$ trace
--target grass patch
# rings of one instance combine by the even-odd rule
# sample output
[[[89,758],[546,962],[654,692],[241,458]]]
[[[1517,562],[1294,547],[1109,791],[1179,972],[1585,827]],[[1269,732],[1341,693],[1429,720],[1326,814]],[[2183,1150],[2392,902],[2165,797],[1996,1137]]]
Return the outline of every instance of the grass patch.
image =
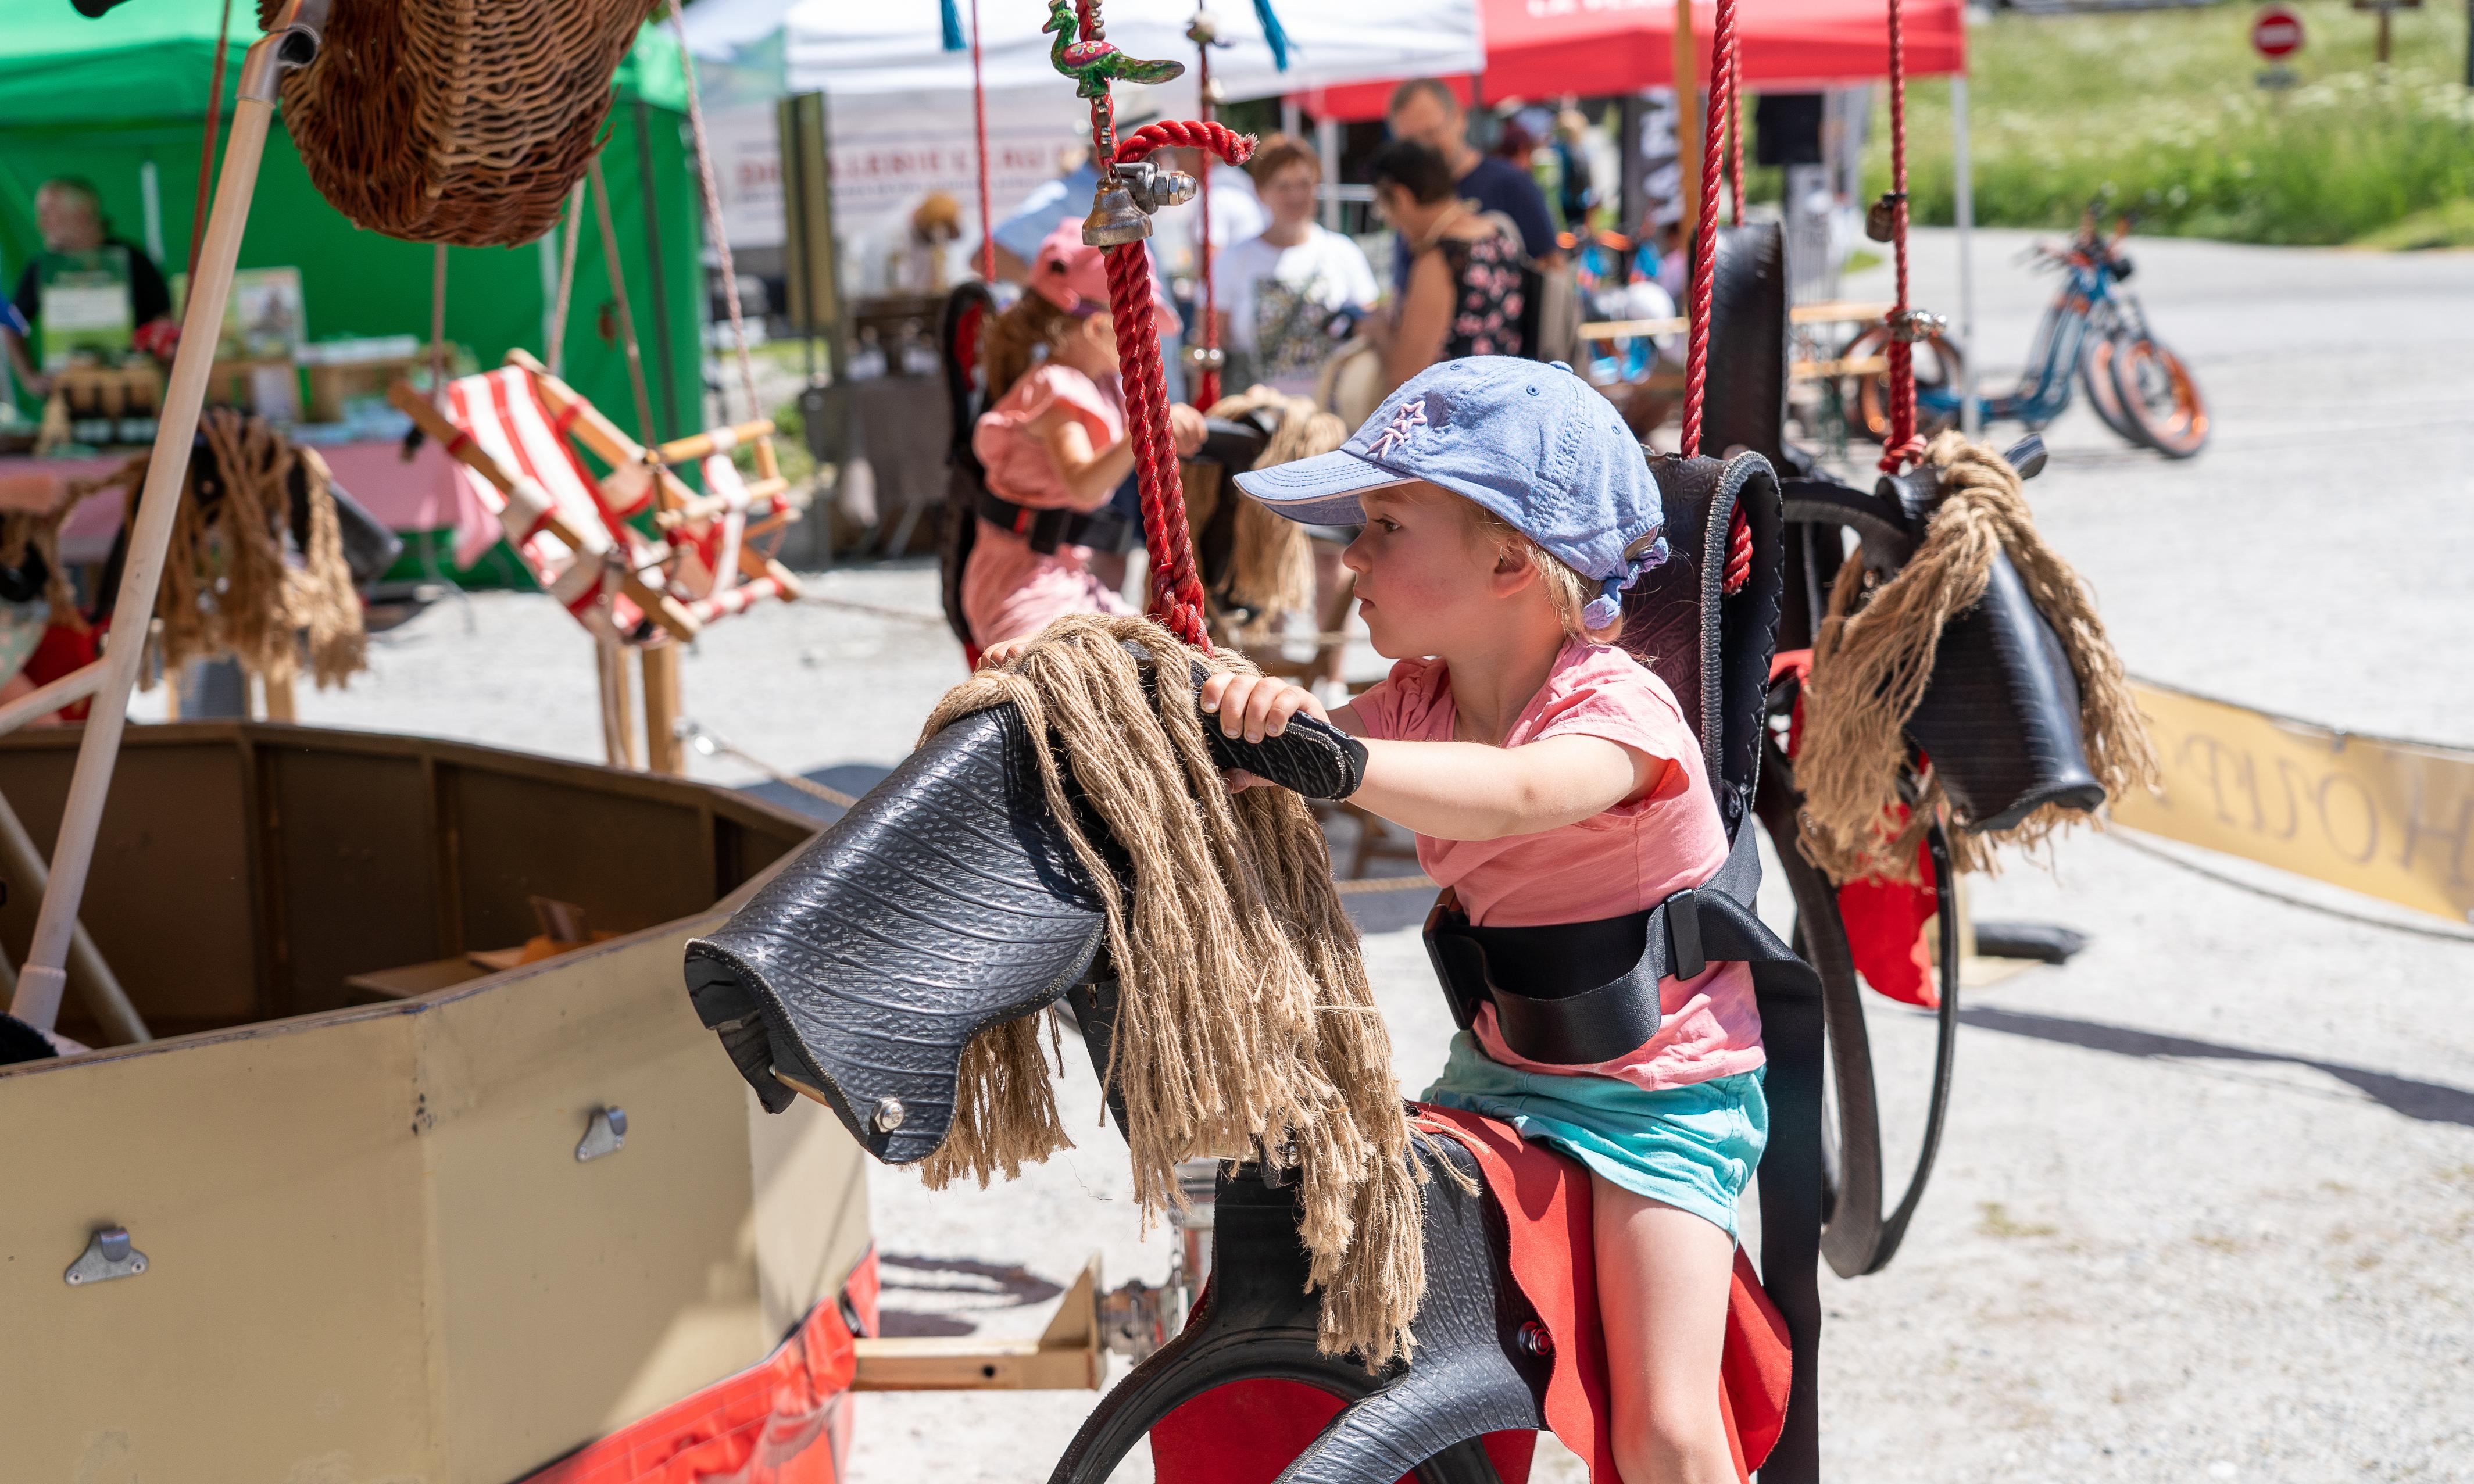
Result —
[[[2067,229],[2098,196],[2136,212],[2141,231],[2261,243],[2335,245],[2401,232],[2400,246],[2458,245],[2474,227],[2474,94],[2463,86],[2465,8],[2444,3],[2394,13],[2394,64],[2383,77],[2373,61],[2374,18],[2337,0],[2300,0],[2308,45],[2292,62],[2300,85],[2275,94],[2254,83],[2263,65],[2246,43],[2252,8],[2230,4],[2192,10],[2050,16],[2003,12],[1970,28],[1976,217],[1983,225]],[[1911,195],[1916,221],[1946,225],[1954,219],[1948,81],[1928,79],[1911,87],[1909,112]],[[1866,179],[1874,192],[1887,185],[1887,100],[1882,100],[1871,137]]]
[[[2357,239],[2357,246],[2393,251],[2407,251],[2474,247],[2474,198],[2457,200],[2412,215]]]
[[[2055,1234],[2057,1228],[2049,1224],[2019,1221],[2010,1215],[2002,1203],[1978,1202],[1979,1219],[1976,1228],[1980,1235],[2007,1239],[2049,1237]]]

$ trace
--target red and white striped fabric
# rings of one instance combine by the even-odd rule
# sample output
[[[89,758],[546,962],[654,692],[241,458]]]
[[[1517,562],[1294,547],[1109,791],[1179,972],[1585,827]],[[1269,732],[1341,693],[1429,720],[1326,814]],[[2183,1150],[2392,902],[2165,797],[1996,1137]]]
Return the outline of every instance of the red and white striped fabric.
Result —
[[[683,550],[677,576],[679,587],[693,599],[717,599],[740,582],[740,556],[750,498],[737,468],[726,451],[707,455],[702,464],[704,487],[708,496],[719,496],[726,501],[725,510],[694,526],[673,532],[673,543]]]
[[[513,477],[515,491],[505,495],[474,470],[458,467],[481,504],[497,515],[509,540],[539,582],[589,629],[612,639],[624,636],[639,625],[643,612],[621,591],[617,561],[635,550],[635,536],[602,503],[597,485],[567,439],[565,422],[548,413],[527,371],[511,366],[453,380],[448,387],[448,415],[468,438]],[[586,549],[578,553],[546,527],[552,510],[579,536]]]

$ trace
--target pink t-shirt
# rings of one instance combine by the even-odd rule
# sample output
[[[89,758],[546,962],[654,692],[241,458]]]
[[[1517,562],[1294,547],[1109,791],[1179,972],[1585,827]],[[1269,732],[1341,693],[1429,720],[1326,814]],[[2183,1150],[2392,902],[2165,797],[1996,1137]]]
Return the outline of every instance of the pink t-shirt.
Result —
[[[1505,746],[1570,733],[1603,738],[1670,764],[1648,793],[1567,827],[1492,840],[1464,841],[1417,837],[1419,859],[1428,873],[1453,892],[1474,925],[1529,926],[1589,921],[1639,912],[1707,879],[1725,862],[1728,845],[1697,741],[1663,681],[1618,647],[1567,639],[1546,681],[1514,723]],[[1535,1063],[1513,1054],[1500,1037],[1492,1007],[1482,1008],[1472,1032],[1487,1054],[1503,1064],[1534,1072],[1603,1074],[1656,1091],[1750,1071],[1763,1064],[1758,1015],[1749,968],[1725,961],[1690,981],[1662,980],[1661,1030],[1643,1045],[1606,1062],[1578,1067]],[[1351,708],[1370,740],[1452,741],[1455,710],[1447,669],[1440,659],[1399,661],[1389,678],[1354,700]]]
[[[1120,382],[1114,375],[1100,382],[1067,366],[1045,362],[1030,370],[976,423],[972,448],[986,471],[989,491],[1016,504],[1044,510],[1074,505],[1042,440],[1029,431],[1029,425],[1051,410],[1060,408],[1083,423],[1094,450],[1104,450],[1126,436],[1125,409]]]

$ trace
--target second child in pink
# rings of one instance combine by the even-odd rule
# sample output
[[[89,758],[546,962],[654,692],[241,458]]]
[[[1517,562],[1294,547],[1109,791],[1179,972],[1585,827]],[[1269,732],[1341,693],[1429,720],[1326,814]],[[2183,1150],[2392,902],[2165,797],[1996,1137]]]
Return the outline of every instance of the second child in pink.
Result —
[[[988,492],[1026,510],[1100,511],[1134,467],[1102,255],[1080,241],[1079,221],[1069,221],[1040,246],[1023,298],[989,323],[982,357],[993,403],[974,427],[972,449],[985,469]],[[981,517],[962,581],[961,606],[978,647],[1029,636],[1066,613],[1126,613],[1122,598],[1095,572],[1090,548],[1063,542],[1048,552],[1035,550],[1026,535]],[[1202,440],[1202,419],[1181,403],[1170,409],[1177,451],[1191,453]],[[1177,322],[1154,285],[1153,311],[1172,331]]]

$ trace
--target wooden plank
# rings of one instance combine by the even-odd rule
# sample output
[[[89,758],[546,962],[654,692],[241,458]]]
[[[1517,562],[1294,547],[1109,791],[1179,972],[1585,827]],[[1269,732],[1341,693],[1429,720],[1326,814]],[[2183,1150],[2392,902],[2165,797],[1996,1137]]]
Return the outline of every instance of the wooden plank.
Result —
[[[1099,1390],[1105,1375],[1096,1313],[1101,1263],[1094,1254],[1061,1301],[1056,1315],[1036,1340],[1005,1340],[971,1337],[861,1338],[856,1341],[857,1364],[853,1391],[989,1390]]]

